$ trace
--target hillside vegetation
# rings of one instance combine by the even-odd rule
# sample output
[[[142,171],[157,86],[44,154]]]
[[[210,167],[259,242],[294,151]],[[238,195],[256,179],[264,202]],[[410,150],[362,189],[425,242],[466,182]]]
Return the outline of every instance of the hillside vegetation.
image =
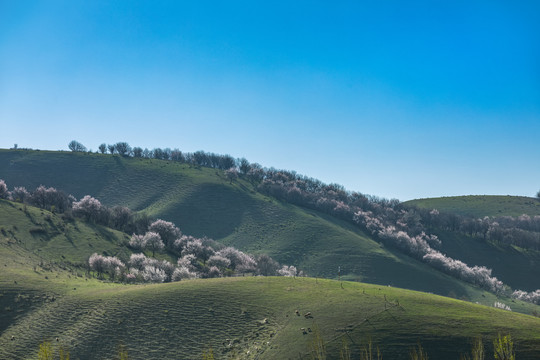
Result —
[[[6,200],[0,201],[0,358],[35,359],[40,345],[51,340],[53,348],[68,349],[72,358],[116,358],[120,349],[126,349],[130,359],[166,358],[194,359],[211,350],[218,359],[310,359],[312,348],[324,345],[328,358],[338,358],[345,342],[356,358],[369,339],[382,350],[383,358],[408,359],[410,349],[420,342],[432,359],[455,359],[469,351],[475,337],[482,337],[489,357],[492,350],[492,340],[500,334],[513,336],[518,359],[536,359],[540,353],[540,318],[515,313],[538,314],[539,306],[514,299],[500,297],[437,271],[426,264],[376,241],[351,223],[321,212],[296,206],[259,193],[249,181],[226,179],[223,171],[152,159],[138,159],[91,154],[24,151],[0,151],[1,176],[11,186],[37,187],[41,183],[63,189],[79,198],[89,193],[109,205],[128,205],[136,210],[177,222],[185,234],[204,235],[251,252],[267,253],[283,263],[293,264],[313,275],[337,277],[337,265],[342,267],[342,279],[371,282],[380,285],[312,278],[243,277],[188,280],[173,283],[129,285],[98,280],[88,269],[87,260],[94,253],[128,259],[132,252],[127,245],[131,235],[66,214],[61,214]],[[461,256],[469,249],[477,251],[475,262],[485,260],[479,255],[489,245],[488,255],[496,259],[510,249],[490,243],[472,244],[469,239],[450,232],[442,235],[441,250]],[[537,260],[535,251],[517,253],[502,260],[505,272],[513,273],[511,264],[528,258],[532,269]],[[414,288],[473,301],[477,304],[401,289],[393,286]],[[497,301],[512,307],[513,312],[492,308]],[[155,254],[164,260],[175,261],[170,253]],[[70,166],[80,170],[78,176],[71,173]],[[94,193],[86,191],[84,185],[92,186]]]
[[[467,196],[443,197],[412,200],[403,203],[403,204],[431,210],[436,209],[442,212],[481,218],[485,216],[518,216],[525,214],[532,216],[540,215],[540,201],[536,198],[517,196],[504,196],[471,195]]]
[[[253,253],[266,253],[282,263],[294,265],[303,270],[309,275],[336,278],[339,265],[345,279],[385,284],[474,300],[480,300],[480,290],[434,270],[430,267],[394,249],[382,246],[356,227],[335,217],[282,202],[257,192],[249,182],[239,179],[231,183],[219,170],[169,161],[95,154],[14,150],[1,150],[0,155],[0,173],[9,186],[24,186],[31,189],[43,184],[61,189],[79,198],[86,194],[96,197],[107,205],[121,205],[174,222],[187,234],[197,236],[207,236],[219,241]]]

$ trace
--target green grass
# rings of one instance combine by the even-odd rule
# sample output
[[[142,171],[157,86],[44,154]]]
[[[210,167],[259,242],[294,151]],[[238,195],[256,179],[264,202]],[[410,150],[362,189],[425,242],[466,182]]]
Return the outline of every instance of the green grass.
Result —
[[[87,223],[79,220],[65,220],[61,217],[48,211],[0,199],[0,238],[5,240],[1,243],[6,246],[17,246],[42,258],[44,262],[50,262],[72,264],[84,263],[93,252],[104,253],[112,256],[127,257],[130,253],[125,246],[130,238],[124,233],[101,226]]]
[[[436,209],[442,212],[473,216],[479,218],[487,216],[518,216],[525,214],[532,216],[536,215],[540,215],[540,201],[536,198],[516,196],[498,196],[476,195],[468,196],[442,197],[412,200],[404,203],[405,204],[427,209]]]
[[[407,359],[409,349],[420,341],[432,358],[455,359],[470,349],[470,340],[481,335],[487,345],[498,333],[511,334],[515,340],[518,359],[534,359],[540,354],[540,319],[523,315],[423,293],[346,281],[341,287],[338,281],[307,278],[274,278],[252,277],[186,281],[159,285],[115,285],[77,278],[68,279],[62,274],[51,281],[46,299],[29,297],[18,302],[28,301],[34,305],[0,335],[0,358],[34,359],[40,342],[59,338],[58,344],[68,347],[73,358],[112,358],[120,344],[124,345],[132,359],[164,358],[169,359],[192,359],[200,357],[205,350],[212,348],[217,359],[286,359],[309,358],[309,351],[317,327],[332,358],[337,358],[343,339],[347,339],[354,354],[358,355],[360,348],[370,337],[381,349],[385,359]],[[22,284],[10,287],[2,286],[3,294],[10,291],[26,294]],[[310,311],[314,318],[306,319],[302,314]],[[315,330],[303,335],[302,328]],[[294,314],[298,309],[301,316]]]

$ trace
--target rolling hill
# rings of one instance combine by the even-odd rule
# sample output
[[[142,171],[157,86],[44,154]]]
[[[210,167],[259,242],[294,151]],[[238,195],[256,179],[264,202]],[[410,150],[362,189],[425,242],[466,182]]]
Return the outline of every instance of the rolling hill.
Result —
[[[442,273],[394,249],[383,246],[354,226],[331,216],[289,204],[258,193],[250,183],[241,179],[231,184],[219,170],[160,160],[127,158],[118,156],[82,153],[11,150],[0,150],[0,174],[10,187],[23,186],[32,189],[42,184],[56,187],[79,198],[87,194],[97,197],[106,205],[122,205],[176,223],[184,233],[197,236],[207,236],[224,243],[252,253],[266,253],[282,263],[295,265],[311,276],[337,278],[337,268],[341,266],[343,278],[347,279],[394,286],[479,301],[482,291]]]
[[[486,216],[518,216],[525,214],[532,216],[540,215],[540,200],[535,198],[518,196],[480,195],[471,195],[467,196],[443,197],[411,200],[403,203],[406,205],[427,209],[436,209],[443,212],[479,218]]]
[[[473,338],[482,336],[488,355],[492,350],[491,342],[499,333],[513,336],[518,359],[535,359],[540,353],[540,319],[534,317],[433,295],[383,286],[309,278],[248,277],[194,280],[163,284],[127,285],[102,282],[79,273],[55,267],[39,266],[40,258],[14,245],[6,246],[4,238],[0,260],[8,271],[0,274],[0,304],[4,313],[14,314],[9,318],[3,317],[2,324],[9,324],[0,333],[0,358],[35,359],[41,343],[51,340],[53,349],[61,347],[68,350],[72,359],[84,358],[105,359],[115,358],[120,347],[126,350],[130,359],[164,358],[185,359],[201,358],[203,353],[211,350],[217,359],[308,359],[315,344],[324,344],[329,359],[337,358],[345,340],[355,357],[370,339],[380,348],[384,358],[408,359],[409,350],[420,343],[433,359],[454,359],[469,351]]]
[[[126,349],[130,359],[164,358],[187,359],[198,358],[211,349],[217,359],[309,359],[313,346],[324,344],[328,358],[338,358],[345,341],[355,357],[370,339],[382,350],[383,358],[408,359],[409,350],[420,342],[431,358],[454,359],[469,351],[474,337],[482,337],[489,357],[492,350],[492,340],[500,334],[513,336],[518,359],[536,359],[540,353],[540,319],[526,314],[539,313],[540,306],[499,297],[438,272],[424,264],[376,242],[357,228],[341,220],[264,196],[242,179],[230,184],[219,171],[160,161],[85,154],[0,151],[1,176],[10,186],[23,185],[32,188],[42,183],[63,189],[80,197],[87,193],[85,185],[92,186],[93,195],[109,205],[125,205],[176,222],[187,234],[206,235],[248,251],[268,253],[280,261],[297,265],[313,275],[335,277],[336,264],[346,270],[343,278],[356,282],[311,278],[247,277],[190,280],[173,283],[129,285],[100,281],[88,274],[83,264],[93,252],[127,258],[131,252],[125,247],[129,234],[18,203],[0,199],[0,358],[34,359],[43,341],[51,341],[53,349],[67,348],[72,358],[116,358],[120,349]],[[448,238],[443,241],[448,250],[460,254],[472,245]],[[414,288],[470,300],[479,304],[401,289],[396,286]],[[511,306],[513,312],[492,308],[494,301],[502,301]],[[493,249],[489,256],[503,253],[507,249]]]

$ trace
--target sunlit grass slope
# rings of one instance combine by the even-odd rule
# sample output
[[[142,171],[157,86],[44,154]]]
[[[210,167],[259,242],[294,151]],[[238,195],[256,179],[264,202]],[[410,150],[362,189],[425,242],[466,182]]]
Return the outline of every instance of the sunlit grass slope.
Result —
[[[532,215],[540,215],[540,200],[535,198],[518,196],[498,196],[476,195],[468,196],[442,197],[434,198],[418,199],[405,202],[406,205],[412,205],[420,208],[433,209],[437,209],[442,212],[473,216],[479,218],[486,216],[518,216],[523,214]]]
[[[519,359],[534,359],[540,357],[540,319],[533,317],[418,292],[352,282],[344,282],[307,278],[270,278],[256,277],[197,280],[155,285],[119,285],[100,283],[95,279],[68,278],[65,272],[36,288],[32,274],[12,285],[2,284],[2,297],[11,297],[14,310],[27,303],[26,311],[0,335],[0,358],[35,359],[39,344],[45,340],[52,340],[54,346],[63,346],[69,349],[72,358],[113,359],[120,345],[126,346],[130,359],[199,359],[203,352],[212,349],[217,359],[310,359],[310,349],[318,332],[324,341],[330,359],[339,358],[339,351],[345,339],[356,356],[369,337],[380,348],[385,359],[408,359],[408,350],[420,342],[433,359],[458,359],[460,353],[468,352],[473,337],[482,336],[487,348],[498,333],[512,334]],[[303,317],[310,311],[312,318]],[[30,290],[25,287],[27,283],[32,285]]]
[[[188,235],[207,236],[249,252],[269,254],[282,263],[297,266],[311,276],[337,278],[337,270],[340,265],[345,279],[385,284],[474,300],[480,297],[481,291],[436,271],[432,268],[397,251],[383,247],[358,229],[349,224],[326,215],[281,202],[256,192],[248,182],[240,180],[230,184],[219,170],[195,167],[184,164],[157,160],[125,158],[118,156],[78,153],[13,150],[0,150],[0,178],[5,179],[9,187],[22,186],[33,189],[41,184],[57,187],[79,198],[88,193],[110,206],[122,205],[174,222]],[[83,255],[89,256],[92,251]]]
[[[129,252],[125,246],[130,238],[124,233],[101,226],[88,223],[75,219],[65,220],[61,217],[48,211],[0,199],[0,238],[4,239],[3,246],[16,247],[34,254],[47,263],[53,262],[68,265],[79,265],[85,263],[91,254],[95,252],[118,256],[128,256]]]

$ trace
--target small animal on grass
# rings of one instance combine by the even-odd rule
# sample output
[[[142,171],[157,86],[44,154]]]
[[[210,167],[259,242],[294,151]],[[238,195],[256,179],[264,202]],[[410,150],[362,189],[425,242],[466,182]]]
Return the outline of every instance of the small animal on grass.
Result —
[[[300,314],[299,310],[295,310],[295,314],[298,316],[300,316]]]
[[[304,328],[299,329],[302,331],[303,335],[306,335],[307,333],[306,329]]]
[[[311,313],[312,312],[308,312],[304,314],[304,316],[306,319],[309,318],[313,318],[313,317]]]

